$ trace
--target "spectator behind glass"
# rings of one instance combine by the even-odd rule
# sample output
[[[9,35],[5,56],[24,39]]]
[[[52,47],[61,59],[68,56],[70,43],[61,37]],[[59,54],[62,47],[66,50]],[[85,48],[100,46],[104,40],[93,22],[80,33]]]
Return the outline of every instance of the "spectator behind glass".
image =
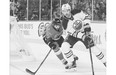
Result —
[[[41,5],[41,20],[50,20],[51,18],[51,0],[42,0]]]
[[[105,0],[97,0],[99,1],[95,0],[94,1],[94,3],[95,7],[94,5],[93,15],[94,15],[93,19],[99,21],[106,21],[106,4]]]
[[[39,13],[36,9],[34,9],[32,15],[31,16],[31,20],[38,20],[39,16],[38,12]]]
[[[56,8],[54,9],[53,14],[53,18],[60,18],[61,16],[61,11],[60,4],[58,3]]]
[[[27,0],[15,0],[15,2],[16,8],[15,13],[18,17],[19,20],[27,20],[27,8],[26,10],[27,6]]]

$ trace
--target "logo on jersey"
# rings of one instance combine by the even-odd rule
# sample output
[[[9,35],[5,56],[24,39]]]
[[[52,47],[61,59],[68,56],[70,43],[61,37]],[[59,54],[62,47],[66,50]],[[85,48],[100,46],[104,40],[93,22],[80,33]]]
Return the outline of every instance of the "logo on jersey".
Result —
[[[76,20],[73,24],[73,28],[76,30],[80,30],[82,27],[82,21],[78,20]]]

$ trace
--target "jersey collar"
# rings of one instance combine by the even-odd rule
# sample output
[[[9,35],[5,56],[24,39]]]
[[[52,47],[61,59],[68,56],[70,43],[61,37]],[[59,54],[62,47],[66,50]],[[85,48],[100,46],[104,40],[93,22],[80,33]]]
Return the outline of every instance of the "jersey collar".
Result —
[[[72,14],[71,13],[71,18],[67,18],[65,15],[64,18],[70,20],[74,20],[74,18]]]

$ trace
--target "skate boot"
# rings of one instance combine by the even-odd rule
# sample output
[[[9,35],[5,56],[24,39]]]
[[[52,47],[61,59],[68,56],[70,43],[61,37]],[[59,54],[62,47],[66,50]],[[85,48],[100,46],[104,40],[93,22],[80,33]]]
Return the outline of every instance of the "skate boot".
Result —
[[[72,61],[70,65],[69,64],[65,66],[66,71],[67,70],[72,70],[70,69],[75,70],[76,70],[77,65],[76,62],[78,59],[78,57],[76,56],[74,56],[74,60]]]
[[[74,61],[72,63],[72,68],[76,68],[77,66],[76,62],[78,59],[78,57],[76,56],[74,56]]]

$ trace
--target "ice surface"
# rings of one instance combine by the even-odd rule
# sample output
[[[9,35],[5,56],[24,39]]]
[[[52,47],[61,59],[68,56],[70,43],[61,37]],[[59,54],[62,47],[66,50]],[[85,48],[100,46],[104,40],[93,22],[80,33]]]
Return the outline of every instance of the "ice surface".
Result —
[[[44,63],[39,70],[36,75],[92,75],[91,68],[90,60],[90,56],[88,51],[84,51],[73,49],[75,50],[73,50],[75,54],[79,57],[79,59],[77,63],[77,71],[75,72],[66,72],[63,65],[62,64],[55,55],[53,51],[50,54]],[[48,46],[44,44],[34,43],[29,43],[29,45],[31,48],[34,55],[36,59],[36,60],[31,61],[27,61],[21,60],[21,61],[14,59],[15,61],[12,61],[13,59],[11,59],[10,64],[10,75],[31,75],[27,73],[26,74],[25,69],[28,68],[33,71],[35,71],[43,59],[46,55],[49,50],[50,50]],[[94,65],[95,75],[106,75],[106,69],[102,63],[93,55],[93,59]]]

